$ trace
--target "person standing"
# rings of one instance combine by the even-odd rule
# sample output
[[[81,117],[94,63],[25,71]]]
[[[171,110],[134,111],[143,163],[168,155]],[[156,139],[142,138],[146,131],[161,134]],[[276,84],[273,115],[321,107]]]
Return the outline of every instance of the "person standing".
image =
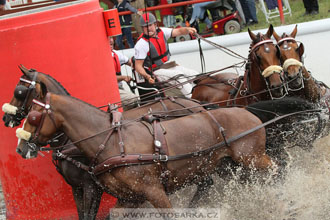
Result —
[[[115,50],[114,49],[114,41],[112,37],[109,37],[109,41],[111,49],[111,51],[114,63],[114,67],[116,72],[116,77],[118,82],[118,86],[121,100],[124,111],[126,111],[135,107],[136,107],[136,103],[138,98],[138,96],[132,92],[126,91],[123,86],[123,82],[124,80],[127,84],[128,83],[133,79],[129,76],[123,76],[121,73],[121,65],[125,64],[131,66],[131,61],[124,55]]]
[[[8,0],[0,0],[0,11],[10,10],[11,8],[10,4],[6,1]]]
[[[163,23],[165,27],[169,27],[173,28],[175,25],[175,18],[174,14],[172,10],[172,8],[163,8],[165,9],[160,9],[160,15],[161,13]],[[172,0],[160,0],[160,5],[167,5],[172,3]]]
[[[141,17],[140,22],[143,30],[143,34],[139,38],[134,48],[135,52],[134,56],[135,60],[135,71],[145,80],[150,84],[154,84],[156,79],[161,82],[169,80],[169,83],[173,85],[178,85],[178,87],[185,96],[189,98],[191,97],[192,84],[185,81],[191,77],[199,74],[197,71],[186,68],[176,64],[175,62],[169,62],[170,56],[169,46],[167,42],[168,38],[184,35],[197,33],[196,29],[191,27],[169,28],[158,28],[157,25],[155,16],[150,13],[146,13]],[[178,77],[174,80],[170,80],[175,77]]]
[[[140,23],[140,15],[136,14],[132,14],[133,25],[136,31],[138,36],[140,36],[142,33],[142,29]],[[140,9],[144,9],[145,8],[144,1],[145,0],[132,0],[130,4],[135,8],[138,10]]]
[[[318,0],[303,0],[304,5],[306,12],[305,10],[304,16],[309,15],[315,15],[319,13],[319,9]]]
[[[240,1],[243,11],[246,23],[246,25],[249,25],[258,24],[258,21],[256,11],[255,0],[240,0]]]
[[[123,15],[119,16],[122,33],[122,35],[118,35],[116,38],[116,42],[120,50],[121,49],[125,49],[125,47],[123,43],[123,35],[125,35],[129,46],[131,48],[135,47],[134,46],[134,44],[132,35],[131,31],[132,23],[132,18],[130,14],[126,15]],[[130,5],[127,0],[118,0],[117,4],[114,5],[114,9],[115,8],[119,11],[117,12],[130,11],[141,15],[144,13],[141,11],[139,11],[135,8]]]

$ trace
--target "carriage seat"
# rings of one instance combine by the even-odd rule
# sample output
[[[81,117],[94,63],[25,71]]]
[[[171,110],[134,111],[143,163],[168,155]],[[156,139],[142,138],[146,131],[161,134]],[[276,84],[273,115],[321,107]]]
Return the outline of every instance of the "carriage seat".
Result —
[[[212,9],[229,10],[233,11],[234,9],[235,11],[235,3],[231,0],[218,0],[216,1],[215,1],[207,5],[205,8],[208,9],[212,10]]]

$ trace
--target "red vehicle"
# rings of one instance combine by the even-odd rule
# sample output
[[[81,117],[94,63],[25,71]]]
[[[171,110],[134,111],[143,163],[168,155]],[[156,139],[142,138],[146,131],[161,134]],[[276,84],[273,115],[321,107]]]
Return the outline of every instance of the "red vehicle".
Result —
[[[203,19],[199,20],[203,22],[207,15],[208,11],[212,20],[212,30],[208,31],[201,32],[200,29],[199,22],[194,22],[193,26],[196,28],[199,33],[204,37],[208,37],[216,34],[217,35],[229,34],[236,33],[240,33],[241,29],[242,20],[237,9],[236,8],[235,3],[231,0],[219,0],[211,3],[206,7],[206,11]],[[190,20],[192,14],[193,8],[190,4],[186,10],[185,20],[188,21]],[[176,39],[176,41],[182,41],[196,38],[193,36],[181,36]]]

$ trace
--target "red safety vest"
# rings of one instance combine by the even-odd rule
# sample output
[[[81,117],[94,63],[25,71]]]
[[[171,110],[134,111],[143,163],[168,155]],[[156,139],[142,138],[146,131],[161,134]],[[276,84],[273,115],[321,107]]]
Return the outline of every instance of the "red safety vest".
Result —
[[[159,67],[163,64],[170,59],[169,47],[168,46],[164,33],[161,29],[157,29],[157,37],[150,37],[144,34],[141,34],[140,38],[144,39],[145,41],[150,42],[150,49],[148,53],[148,57],[145,59],[151,59],[152,67],[154,68]],[[150,68],[151,70],[150,65],[146,65]]]
[[[116,75],[121,75],[121,67],[118,55],[114,52],[112,52],[113,54],[114,68],[115,66]]]

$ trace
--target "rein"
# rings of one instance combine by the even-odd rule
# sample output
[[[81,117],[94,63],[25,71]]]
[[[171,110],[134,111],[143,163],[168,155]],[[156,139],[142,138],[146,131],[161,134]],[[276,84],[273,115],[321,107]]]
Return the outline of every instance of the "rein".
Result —
[[[110,170],[114,168],[125,166],[143,165],[147,164],[160,163],[165,163],[165,162],[178,160],[187,159],[194,157],[197,157],[209,154],[218,149],[224,146],[228,146],[229,144],[242,138],[270,124],[282,119],[296,114],[300,114],[308,112],[317,112],[320,110],[307,110],[291,113],[277,117],[253,128],[243,132],[237,135],[227,139],[210,147],[206,149],[185,154],[173,155],[173,156],[157,154],[128,154],[123,157],[120,155],[113,156],[109,158],[105,161],[101,163],[96,166],[91,174],[95,176],[99,175]]]

